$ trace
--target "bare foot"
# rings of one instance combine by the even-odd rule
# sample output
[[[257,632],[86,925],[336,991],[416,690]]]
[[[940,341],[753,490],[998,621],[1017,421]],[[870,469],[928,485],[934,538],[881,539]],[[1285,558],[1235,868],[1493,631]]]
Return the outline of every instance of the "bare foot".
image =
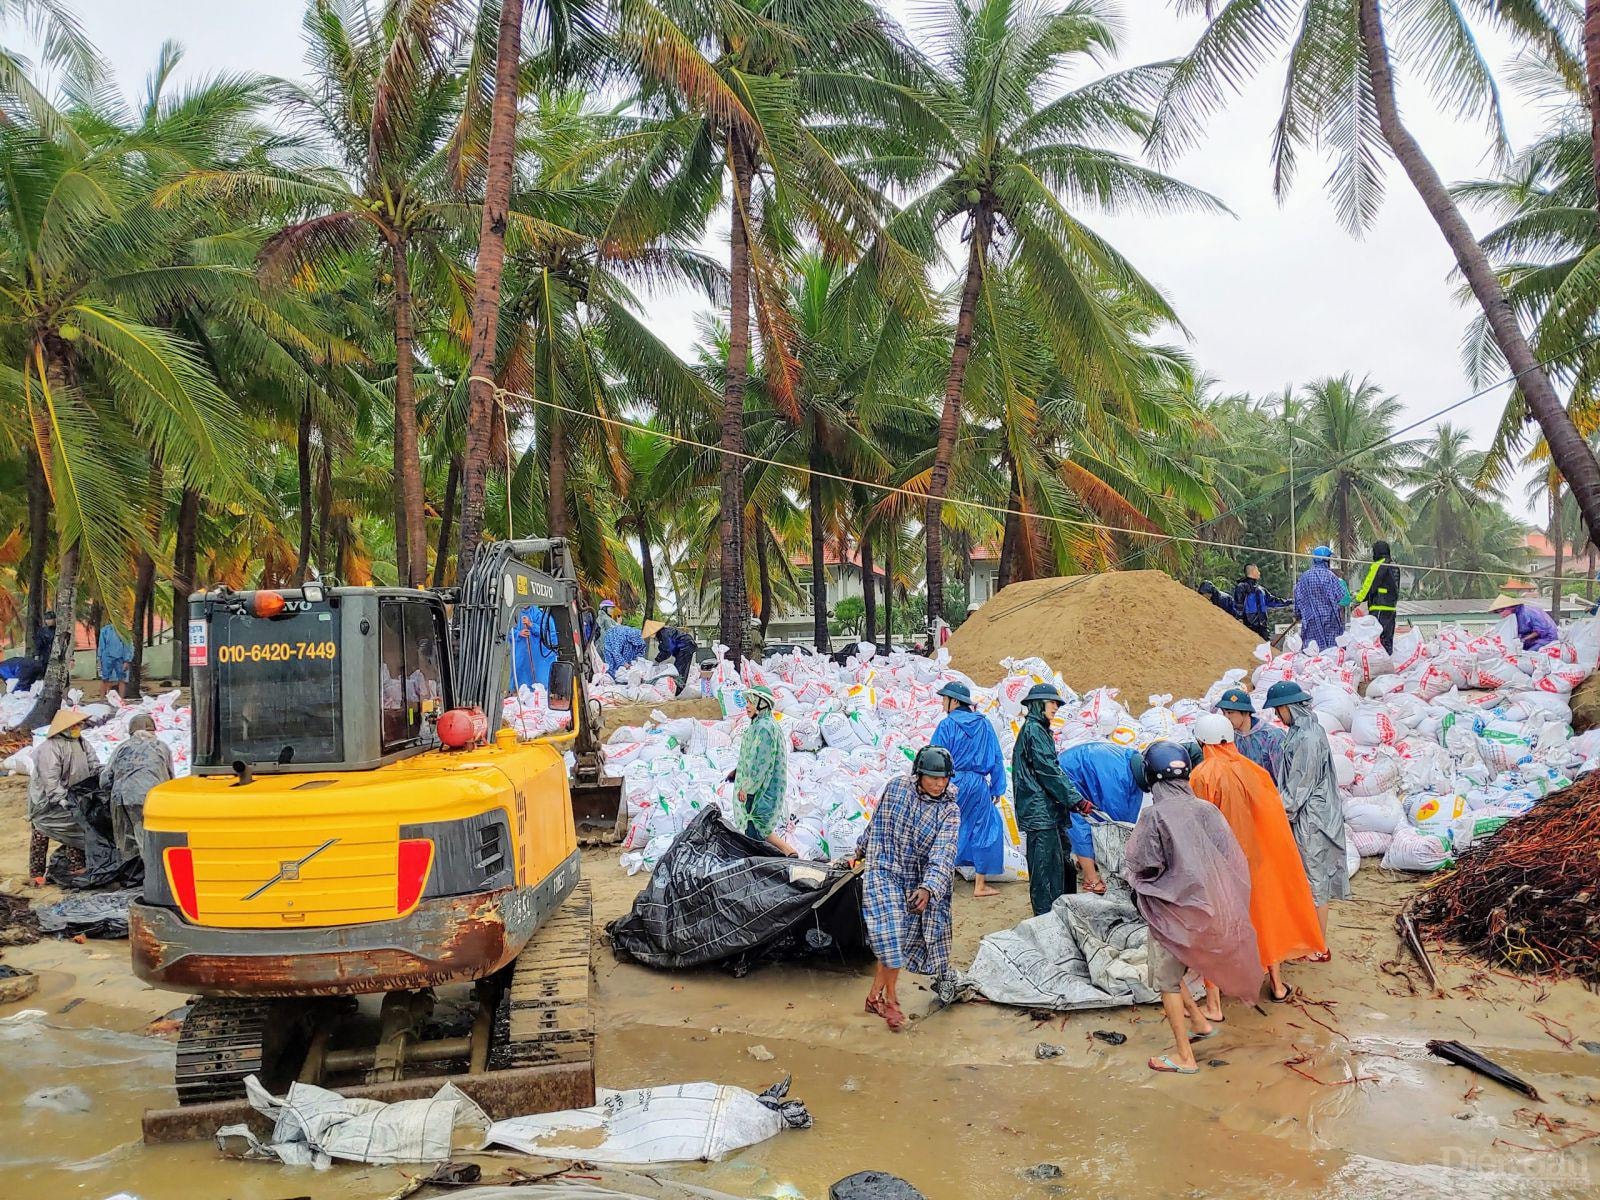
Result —
[[[982,888],[975,888],[972,895],[977,899],[997,897],[1001,894],[999,890],[986,885]]]

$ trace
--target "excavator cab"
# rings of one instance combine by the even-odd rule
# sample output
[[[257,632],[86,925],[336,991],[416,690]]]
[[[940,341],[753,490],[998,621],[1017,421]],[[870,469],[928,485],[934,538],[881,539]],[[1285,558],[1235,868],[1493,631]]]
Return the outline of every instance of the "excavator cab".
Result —
[[[456,590],[326,587],[195,594],[189,603],[188,654],[193,676],[193,773],[153,789],[145,804],[146,891],[129,912],[135,974],[156,986],[199,996],[179,1036],[176,1110],[146,1114],[147,1141],[202,1135],[241,1116],[246,1076],[278,1090],[299,1079],[385,1100],[432,1093],[445,1073],[500,1114],[593,1103],[592,1019],[588,1014],[589,907],[581,872],[572,794],[584,769],[603,782],[596,706],[586,702],[574,572],[565,541],[539,539],[486,546]],[[500,725],[519,635],[539,637],[539,670],[567,727],[527,737]],[[469,987],[471,1002],[436,1015],[438,988]]]

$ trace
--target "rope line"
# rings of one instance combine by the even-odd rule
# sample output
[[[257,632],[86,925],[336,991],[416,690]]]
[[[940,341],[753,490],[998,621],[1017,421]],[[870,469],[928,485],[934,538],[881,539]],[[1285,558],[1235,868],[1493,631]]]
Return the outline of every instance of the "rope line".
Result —
[[[743,451],[729,453],[720,446],[617,417],[598,414],[500,387],[482,376],[473,376],[472,381],[489,382],[500,399],[508,397],[546,407],[569,415],[652,436],[680,445],[716,454],[728,454],[745,461],[810,476],[925,501],[927,494],[891,484],[879,483],[781,461]],[[1292,559],[1310,559],[1310,554],[1164,532],[1137,529],[1045,513],[1029,512],[989,503],[947,496],[942,503],[987,512],[1000,517],[1014,516],[1044,521],[1083,529],[1260,555],[1272,555]],[[1398,569],[1498,579],[1503,579],[1506,573],[1394,562]],[[1588,579],[1587,574],[1562,578]]]

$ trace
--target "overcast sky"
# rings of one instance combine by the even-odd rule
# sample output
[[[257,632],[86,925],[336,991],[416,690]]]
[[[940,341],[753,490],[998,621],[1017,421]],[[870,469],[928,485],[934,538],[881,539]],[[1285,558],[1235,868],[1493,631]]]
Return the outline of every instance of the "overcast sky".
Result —
[[[1243,93],[1212,125],[1203,143],[1170,168],[1173,173],[1222,197],[1236,217],[1087,218],[1170,295],[1193,340],[1189,349],[1224,389],[1263,392],[1330,374],[1367,374],[1402,400],[1409,415],[1420,417],[1472,391],[1460,366],[1460,340],[1471,314],[1454,300],[1450,253],[1426,211],[1392,163],[1387,201],[1377,226],[1361,241],[1352,240],[1337,223],[1320,186],[1327,171],[1308,161],[1296,191],[1281,208],[1271,195],[1268,144],[1282,68]],[[75,0],[88,32],[111,60],[127,92],[137,93],[163,39],[176,38],[188,51],[182,78],[230,70],[294,76],[303,70],[300,0]],[[1424,95],[1402,95],[1409,124],[1447,181],[1487,173],[1483,130],[1435,115]],[[1124,0],[1123,64],[1174,57],[1190,47],[1202,22],[1173,18],[1164,0]],[[1486,446],[1506,394],[1502,388],[1451,415]],[[681,304],[653,305],[662,333],[681,348],[693,338],[694,314]],[[1539,114],[1512,95],[1506,101],[1514,138],[1530,136]],[[890,0],[889,6],[917,41],[919,2]],[[1503,57],[1503,47],[1488,47],[1490,58]],[[1512,504],[1524,507],[1519,485]]]

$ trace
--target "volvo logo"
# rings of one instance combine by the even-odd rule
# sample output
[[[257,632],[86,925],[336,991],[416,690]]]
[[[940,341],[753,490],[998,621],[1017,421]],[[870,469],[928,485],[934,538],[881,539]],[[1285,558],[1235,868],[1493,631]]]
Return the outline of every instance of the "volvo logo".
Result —
[[[253,901],[279,882],[299,880],[301,868],[306,864],[338,842],[339,838],[331,838],[298,860],[281,860],[277,873],[254,890],[242,898],[243,902]]]

